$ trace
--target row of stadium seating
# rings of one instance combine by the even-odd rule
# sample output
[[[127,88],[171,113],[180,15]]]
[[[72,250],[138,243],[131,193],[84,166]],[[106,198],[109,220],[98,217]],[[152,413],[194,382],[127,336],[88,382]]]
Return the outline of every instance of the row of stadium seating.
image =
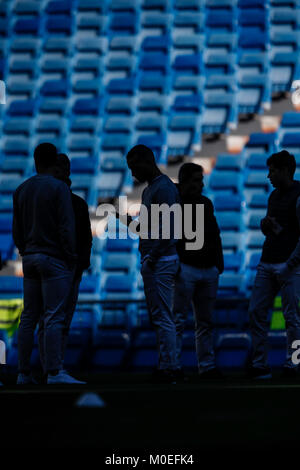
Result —
[[[135,370],[155,367],[157,358],[156,335],[147,322],[142,320],[143,316],[138,317],[138,322],[134,321],[132,308],[125,309],[101,306],[103,307],[85,308],[75,313],[71,328],[65,362],[66,367],[89,370],[100,370],[118,368]],[[236,303],[216,309],[214,315],[214,322],[215,326],[214,339],[217,365],[222,369],[231,368],[241,369],[246,367],[249,360],[251,348],[251,338],[247,331],[249,322],[245,305],[240,306]],[[286,343],[286,335],[284,331],[284,321],[282,316],[280,298],[277,297],[271,319],[271,331],[269,335],[270,347],[269,354],[270,366],[279,367],[285,359]],[[183,345],[182,362],[185,368],[197,368],[192,314],[188,319],[186,330],[183,337]],[[17,335],[9,337],[4,330],[0,330],[0,338],[5,340],[7,347],[7,368],[13,370],[17,368]],[[35,336],[35,341],[32,360],[33,366],[39,366],[39,358],[37,336]]]
[[[32,154],[33,147],[42,140],[54,140],[60,149],[72,156],[93,156],[101,151],[102,158],[123,155],[131,145],[142,142],[152,146],[160,163],[166,163],[168,155],[191,154],[201,147],[202,133],[225,133],[236,127],[239,113],[258,113],[270,106],[271,92],[290,90],[293,81],[299,77],[298,64],[299,34],[293,20],[291,26],[283,24],[290,12],[296,17],[298,4],[286,5],[283,12],[279,4],[263,2],[210,1],[206,2],[156,2],[152,5],[132,1],[79,3],[67,1],[51,2],[7,2],[2,8],[3,24],[0,68],[7,87],[7,102],[0,131],[3,154]],[[126,30],[126,19],[136,28],[140,21],[130,21],[144,7],[155,10],[144,12],[149,21],[143,33]],[[84,21],[83,31],[78,27],[64,33],[58,28],[68,27],[68,21],[80,21],[80,15],[89,14],[93,24]],[[113,26],[109,34],[93,28],[98,15],[112,25],[115,18],[121,29]],[[43,11],[43,32],[39,35],[34,27],[39,25],[38,11]],[[127,174],[125,188],[131,187],[131,179]],[[16,130],[24,135],[21,140],[14,137]],[[55,30],[47,31],[49,21]],[[196,31],[185,34],[190,27]],[[66,17],[60,21],[62,13]],[[86,13],[91,8],[92,13]]]

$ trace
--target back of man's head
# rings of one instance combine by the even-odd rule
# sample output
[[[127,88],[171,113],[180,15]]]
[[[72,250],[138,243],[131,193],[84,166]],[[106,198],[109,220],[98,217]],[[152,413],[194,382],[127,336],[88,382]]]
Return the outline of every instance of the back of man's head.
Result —
[[[203,167],[194,163],[189,162],[182,165],[180,168],[178,176],[178,181],[180,185],[183,184],[188,183],[192,176],[196,173],[201,173],[203,176]]]
[[[131,162],[141,161],[148,165],[150,164],[151,165],[155,166],[156,164],[155,157],[152,150],[148,147],[144,145],[140,144],[139,144],[135,146],[128,152],[126,159],[127,157],[127,161],[133,161]]]
[[[296,168],[296,163],[294,155],[290,154],[288,151],[284,150],[281,151],[273,154],[267,159],[267,166],[271,165],[276,168],[279,169],[287,168],[289,174],[291,178],[293,178]]]
[[[35,165],[37,173],[41,173],[46,172],[54,168],[57,162],[57,149],[53,144],[49,143],[42,143],[37,146],[34,152],[34,157]]]

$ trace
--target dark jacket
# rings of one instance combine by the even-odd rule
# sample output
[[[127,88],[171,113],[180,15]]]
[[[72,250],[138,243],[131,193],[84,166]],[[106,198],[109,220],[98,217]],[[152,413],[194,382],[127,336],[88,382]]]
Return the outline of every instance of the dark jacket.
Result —
[[[75,227],[75,221],[70,190],[66,184],[49,175],[44,175],[38,174],[23,182],[15,191],[13,197],[13,239],[22,257],[27,254],[42,253],[64,260],[73,267],[77,259],[76,250]]]
[[[262,252],[261,261],[272,263],[280,263],[288,261],[291,267],[293,267],[293,261],[289,259],[298,244],[300,236],[300,232],[299,223],[296,206],[300,193],[300,182],[294,181],[292,186],[286,191],[275,189],[270,195],[268,203],[267,215],[276,219],[282,230],[277,234],[271,232],[267,233]]]
[[[84,199],[75,194],[71,192],[73,208],[75,217],[76,246],[76,252],[78,257],[77,261],[77,265],[75,277],[80,277],[85,269],[88,269],[90,265],[90,259],[92,244],[92,235],[89,215],[88,206]]]
[[[184,220],[184,204],[191,204],[193,207],[192,227],[194,232],[196,228],[195,208],[196,204],[204,204],[204,244],[202,248],[198,250],[187,250],[185,246],[186,242],[190,243],[194,240],[187,240],[184,235],[184,230],[182,230],[183,238],[177,242],[177,251],[182,263],[193,266],[197,268],[208,268],[213,266],[217,267],[220,273],[222,273],[224,269],[224,264],[222,247],[220,235],[220,230],[215,217],[213,204],[210,199],[202,195],[197,200],[185,199],[181,196],[181,201],[183,209],[183,222]]]

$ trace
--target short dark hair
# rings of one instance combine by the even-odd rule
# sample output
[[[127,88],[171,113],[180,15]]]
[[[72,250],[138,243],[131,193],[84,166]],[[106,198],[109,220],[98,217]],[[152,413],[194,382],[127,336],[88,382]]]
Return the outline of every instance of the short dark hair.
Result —
[[[135,160],[142,159],[143,161],[155,164],[156,163],[154,155],[152,150],[148,147],[144,145],[140,144],[135,146],[127,153],[126,159],[127,157],[127,160]]]
[[[57,163],[59,165],[61,165],[68,168],[69,173],[70,171],[70,161],[69,157],[65,154],[64,153],[60,153],[58,154]]]
[[[294,155],[290,154],[288,151],[284,150],[281,151],[273,154],[267,159],[267,166],[271,165],[278,169],[287,168],[291,177],[293,177],[296,169],[296,163]]]
[[[57,161],[57,151],[56,146],[50,143],[41,143],[35,148],[34,153],[34,157],[35,165],[37,170],[45,170],[51,167],[55,166],[55,165]]]
[[[184,163],[180,168],[178,176],[178,180],[179,184],[183,184],[188,181],[194,173],[198,173],[200,172],[203,174],[204,171],[202,166],[194,163]]]

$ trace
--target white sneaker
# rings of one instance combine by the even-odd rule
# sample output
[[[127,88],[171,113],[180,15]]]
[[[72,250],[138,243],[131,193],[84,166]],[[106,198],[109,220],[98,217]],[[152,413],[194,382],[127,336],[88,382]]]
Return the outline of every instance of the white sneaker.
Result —
[[[50,375],[49,373],[47,380],[47,384],[64,384],[77,385],[81,385],[86,384],[86,382],[77,380],[71,376],[64,370],[60,370],[57,375]]]
[[[27,375],[23,374],[24,373],[19,373],[17,379],[17,385],[37,385],[38,383],[32,376],[31,374]]]

